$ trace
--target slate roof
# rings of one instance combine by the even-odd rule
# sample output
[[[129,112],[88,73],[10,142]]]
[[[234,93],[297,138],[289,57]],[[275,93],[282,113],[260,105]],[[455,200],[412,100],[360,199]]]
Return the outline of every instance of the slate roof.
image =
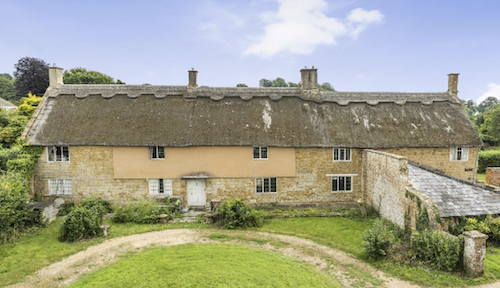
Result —
[[[339,92],[323,92],[298,88],[227,88],[137,85],[63,85],[58,88],[49,88],[39,109],[23,134],[33,145],[87,145],[148,146],[153,145],[178,147],[189,146],[236,146],[259,145],[283,147],[331,147],[376,148],[473,146],[481,146],[482,142],[456,96],[445,93]]]
[[[479,186],[447,176],[425,169],[413,163],[409,163],[409,175],[414,187],[431,198],[438,207],[441,217],[464,216],[500,214],[500,195],[488,189],[483,188]]]
[[[0,106],[1,108],[12,109],[17,108],[17,106],[6,100],[2,98],[0,98]]]

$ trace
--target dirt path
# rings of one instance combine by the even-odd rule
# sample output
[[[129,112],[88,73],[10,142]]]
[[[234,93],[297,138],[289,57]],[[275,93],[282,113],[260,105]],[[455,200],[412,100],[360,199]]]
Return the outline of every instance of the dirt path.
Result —
[[[235,243],[257,247],[279,252],[311,264],[321,269],[326,273],[332,274],[346,287],[381,287],[394,288],[419,287],[419,286],[391,277],[363,262],[341,251],[317,244],[311,241],[295,237],[267,233],[247,232],[228,232],[221,233],[227,236],[223,242],[209,240],[208,236],[221,231],[177,229],[146,233],[111,239],[101,244],[89,247],[89,248],[43,268],[28,278],[25,282],[9,286],[10,287],[63,287],[77,280],[85,274],[91,273],[119,260],[119,256],[129,251],[140,251],[145,248],[153,246],[169,246],[190,243]]]

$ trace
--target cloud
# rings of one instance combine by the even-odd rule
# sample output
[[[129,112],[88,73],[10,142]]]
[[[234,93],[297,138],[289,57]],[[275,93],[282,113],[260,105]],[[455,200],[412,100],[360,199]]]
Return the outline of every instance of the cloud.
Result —
[[[370,25],[382,22],[384,15],[377,10],[367,11],[361,8],[353,9],[344,21],[324,15],[328,4],[323,0],[277,0],[279,4],[279,8],[277,12],[273,12],[267,11],[261,15],[262,20],[266,23],[263,34],[253,39],[252,43],[247,47],[243,53],[245,55],[257,55],[264,58],[268,58],[280,53],[287,52],[293,54],[298,54],[307,55],[312,53],[319,44],[333,45],[337,43],[337,38],[344,36],[349,36],[356,39],[360,33]]]
[[[478,104],[485,100],[489,97],[492,96],[498,98],[496,99],[500,99],[500,84],[497,84],[492,82],[488,84],[488,91],[478,98],[477,102]]]

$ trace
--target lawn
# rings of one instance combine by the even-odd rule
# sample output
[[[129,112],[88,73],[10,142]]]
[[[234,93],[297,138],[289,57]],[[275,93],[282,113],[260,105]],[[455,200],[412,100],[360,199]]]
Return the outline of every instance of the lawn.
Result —
[[[486,177],[485,173],[477,173],[477,181],[481,181],[485,182],[486,181]]]
[[[0,245],[0,284],[7,285],[21,281],[25,277],[33,273],[41,268],[85,249],[90,246],[98,244],[110,238],[167,229],[190,228],[198,229],[207,227],[206,225],[195,223],[173,223],[165,225],[151,225],[127,223],[125,224],[117,224],[106,222],[111,225],[108,238],[98,238],[86,241],[71,243],[61,242],[57,239],[60,226],[62,225],[62,220],[60,219],[53,222],[46,228],[40,229],[35,233],[23,237],[14,243]]]
[[[79,280],[69,287],[144,287],[146,282],[148,287],[343,287],[336,280],[315,267],[276,252],[236,245],[206,244],[186,244],[173,247],[156,248],[137,255],[130,256]]]

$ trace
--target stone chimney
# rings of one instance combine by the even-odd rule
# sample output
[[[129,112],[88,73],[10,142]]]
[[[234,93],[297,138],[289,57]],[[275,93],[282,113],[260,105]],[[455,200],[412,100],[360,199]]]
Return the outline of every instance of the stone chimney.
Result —
[[[318,87],[317,74],[317,69],[315,69],[313,65],[311,69],[305,68],[300,70],[301,74],[302,89],[309,89],[307,90],[313,89],[317,89]]]
[[[198,71],[194,70],[194,68],[192,68],[192,69],[188,71],[189,75],[189,81],[188,88],[194,88],[198,87],[197,82],[197,75]]]
[[[456,96],[458,93],[458,77],[459,73],[451,73],[449,74],[448,75],[448,93]]]
[[[49,87],[59,87],[63,85],[63,70],[62,68],[54,67],[49,67]]]

